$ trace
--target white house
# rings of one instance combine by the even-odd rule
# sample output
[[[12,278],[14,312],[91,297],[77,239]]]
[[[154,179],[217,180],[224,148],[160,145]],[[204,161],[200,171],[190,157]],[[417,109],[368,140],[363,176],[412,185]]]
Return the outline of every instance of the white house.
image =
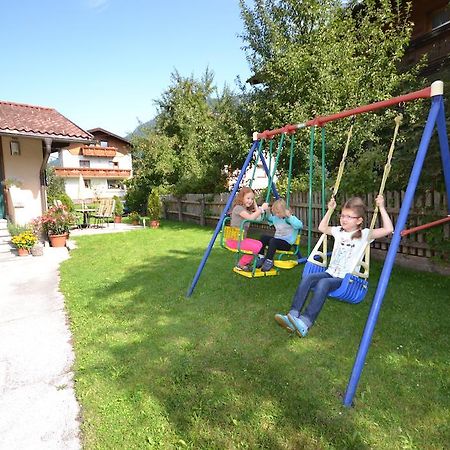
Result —
[[[95,142],[87,145],[80,145],[74,144],[60,151],[57,159],[51,163],[55,168],[55,174],[64,178],[66,193],[76,202],[83,200],[92,200],[102,198],[110,198],[116,195],[122,198],[125,194],[126,190],[123,182],[132,176],[132,169],[131,146],[130,142],[123,138],[101,128],[96,128],[88,131],[94,138]],[[80,178],[84,185],[80,190]]]
[[[34,218],[40,216],[47,209],[45,172],[50,154],[58,152],[72,144],[77,145],[87,145],[93,141],[93,136],[73,123],[54,109],[46,107],[0,101],[0,220],[7,218],[17,224],[24,225]]]

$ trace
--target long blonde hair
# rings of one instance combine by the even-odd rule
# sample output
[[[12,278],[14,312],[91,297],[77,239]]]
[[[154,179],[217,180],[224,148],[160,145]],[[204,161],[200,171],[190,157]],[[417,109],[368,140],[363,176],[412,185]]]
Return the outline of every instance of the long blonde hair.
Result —
[[[341,209],[349,209],[359,218],[363,218],[362,222],[358,226],[358,230],[352,234],[351,239],[360,239],[362,236],[362,230],[361,232],[363,226],[366,213],[366,206],[363,200],[359,197],[352,197],[347,200],[344,204]]]

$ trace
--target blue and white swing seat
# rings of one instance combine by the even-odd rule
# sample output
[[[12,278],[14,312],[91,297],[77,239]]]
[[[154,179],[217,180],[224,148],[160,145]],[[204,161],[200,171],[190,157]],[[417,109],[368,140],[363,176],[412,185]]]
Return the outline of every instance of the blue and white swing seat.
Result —
[[[357,304],[363,301],[368,291],[368,282],[370,259],[370,243],[366,247],[363,258],[358,262],[363,271],[358,273],[355,272],[346,274],[339,288],[329,293],[328,296],[338,300],[353,304]],[[327,251],[326,234],[322,235],[308,258],[303,271],[302,277],[312,274],[324,272],[327,267]],[[318,250],[323,245],[323,251]]]
[[[368,289],[368,281],[348,272],[344,278],[342,283],[339,288],[329,293],[328,296],[347,303],[356,304],[360,303],[364,299]],[[324,272],[326,267],[318,265],[308,260],[304,268],[302,277],[310,274]]]

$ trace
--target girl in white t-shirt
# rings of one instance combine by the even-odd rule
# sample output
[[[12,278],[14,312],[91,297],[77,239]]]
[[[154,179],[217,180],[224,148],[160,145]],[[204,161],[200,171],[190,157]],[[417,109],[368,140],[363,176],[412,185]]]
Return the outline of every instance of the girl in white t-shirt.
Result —
[[[231,214],[231,221],[230,225],[235,228],[239,228],[244,220],[256,220],[260,218],[269,207],[268,203],[264,203],[258,207],[255,199],[255,195],[252,189],[248,187],[242,187],[235,197]],[[258,240],[247,238],[246,236],[249,225],[248,223],[244,232],[244,239],[241,240],[239,244],[239,249],[250,251],[254,254],[244,254],[240,259],[237,266],[237,269],[246,271],[250,271],[251,269],[249,265],[253,259],[253,255],[257,255],[262,247],[262,243]],[[227,239],[226,244],[228,247],[236,249],[238,248],[238,240]]]
[[[362,228],[366,210],[364,203],[361,198],[357,197],[350,198],[342,207],[340,218],[340,226],[329,226],[329,220],[336,206],[336,201],[332,198],[328,204],[328,210],[318,227],[321,232],[334,237],[335,241],[328,269],[324,272],[310,274],[302,279],[295,294],[290,311],[287,315],[276,314],[275,319],[279,325],[291,332],[295,332],[301,337],[305,337],[309,329],[314,323],[322,308],[329,292],[338,289],[347,273],[360,269],[356,265],[361,258],[369,241],[389,235],[393,232],[393,226],[390,218],[385,208],[383,195],[378,195],[376,201],[382,220],[382,227],[374,229],[370,232],[368,228]],[[305,303],[312,288],[314,288],[314,292],[309,303],[303,311]]]

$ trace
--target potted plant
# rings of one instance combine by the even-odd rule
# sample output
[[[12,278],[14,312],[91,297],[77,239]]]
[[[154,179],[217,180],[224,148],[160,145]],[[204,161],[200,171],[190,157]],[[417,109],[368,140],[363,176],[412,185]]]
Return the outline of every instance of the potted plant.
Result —
[[[133,226],[134,225],[139,225],[140,220],[140,216],[138,212],[134,211],[133,211],[129,214],[129,218]]]
[[[115,202],[114,211],[114,222],[117,223],[121,223],[122,219],[123,211],[123,204],[121,200],[118,196],[114,196],[113,198]]]
[[[148,200],[147,206],[147,210],[150,222],[150,228],[158,228],[160,224],[159,220],[161,213],[161,203],[159,195],[156,189],[153,189],[149,195]]]
[[[29,254],[31,249],[37,241],[37,237],[31,230],[27,230],[20,233],[12,238],[11,241],[18,251],[18,256],[25,256]]]
[[[66,241],[69,235],[69,231],[76,222],[76,220],[73,214],[69,212],[67,206],[63,205],[54,206],[50,207],[41,217],[32,222],[34,229],[41,229],[48,237],[53,248],[54,247],[63,247],[66,245]]]

